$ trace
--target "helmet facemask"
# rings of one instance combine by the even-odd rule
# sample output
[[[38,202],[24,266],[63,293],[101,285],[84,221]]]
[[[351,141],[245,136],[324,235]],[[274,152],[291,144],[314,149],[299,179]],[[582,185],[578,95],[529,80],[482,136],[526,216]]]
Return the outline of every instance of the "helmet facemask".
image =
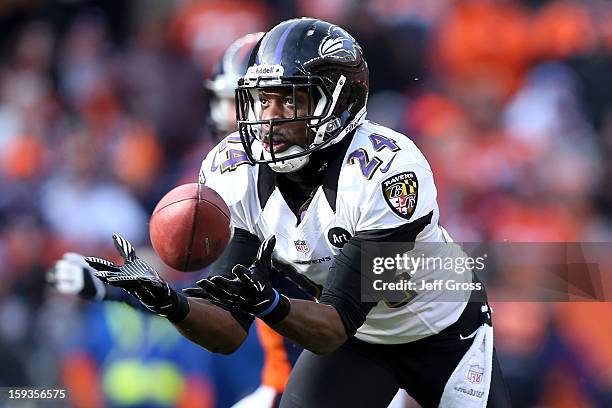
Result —
[[[240,136],[247,155],[253,163],[266,164],[276,172],[292,172],[301,169],[308,163],[310,154],[338,142],[346,134],[345,130],[355,126],[345,126],[348,114],[343,118],[334,115],[336,104],[345,84],[345,77],[341,75],[335,85],[329,78],[315,75],[302,76],[262,75],[253,74],[260,67],[251,67],[244,79],[240,80],[236,93],[236,112]],[[260,120],[261,109],[259,99],[259,92],[268,89],[280,89],[289,89],[294,100],[293,115],[289,117]],[[274,127],[296,122],[305,122],[306,147],[294,145],[281,152],[274,152]],[[306,90],[308,104],[305,115],[298,115],[298,92]],[[282,73],[282,67],[276,66],[277,72]],[[263,147],[266,141],[269,145],[268,150]],[[264,130],[263,125],[268,125],[268,129]]]

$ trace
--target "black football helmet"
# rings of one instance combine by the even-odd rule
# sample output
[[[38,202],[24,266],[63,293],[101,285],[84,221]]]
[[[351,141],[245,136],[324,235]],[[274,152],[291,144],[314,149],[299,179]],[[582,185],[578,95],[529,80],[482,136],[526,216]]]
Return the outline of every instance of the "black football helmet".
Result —
[[[307,164],[312,153],[337,143],[358,126],[365,117],[369,85],[367,64],[361,48],[352,36],[343,29],[330,23],[312,18],[299,18],[280,23],[263,36],[251,58],[250,65],[236,90],[236,114],[239,133],[246,152],[253,163],[266,164],[278,172],[291,172],[301,169]],[[308,92],[308,115],[298,115],[295,106],[293,117],[261,120],[258,115],[260,111],[258,93],[260,89],[285,87],[293,92],[293,100],[297,102],[296,93],[302,89]],[[273,129],[281,123],[301,121],[306,123],[307,147],[293,146],[282,152],[274,152]],[[265,138],[269,151],[261,146]],[[265,135],[262,129],[265,124],[269,125]]]
[[[240,78],[244,76],[248,68],[251,55],[258,42],[265,33],[259,32],[246,35],[237,39],[228,47],[223,56],[216,65],[210,80],[205,81],[205,86],[209,93],[209,125],[212,133],[215,138],[221,138],[236,130],[236,123],[234,115],[235,107],[235,89]]]

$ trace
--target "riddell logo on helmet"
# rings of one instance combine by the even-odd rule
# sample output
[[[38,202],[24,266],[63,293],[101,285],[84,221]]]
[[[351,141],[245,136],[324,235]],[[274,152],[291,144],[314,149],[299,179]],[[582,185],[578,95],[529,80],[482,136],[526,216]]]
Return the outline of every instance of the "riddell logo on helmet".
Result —
[[[265,75],[282,76],[284,72],[283,66],[277,64],[271,65],[260,65],[254,65],[249,67],[247,71],[247,77],[257,77]]]

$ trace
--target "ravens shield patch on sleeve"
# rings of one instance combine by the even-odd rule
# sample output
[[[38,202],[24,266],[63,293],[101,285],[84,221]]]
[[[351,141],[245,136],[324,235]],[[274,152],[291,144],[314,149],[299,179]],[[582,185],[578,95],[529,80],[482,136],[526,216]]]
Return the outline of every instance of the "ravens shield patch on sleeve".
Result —
[[[418,181],[414,172],[403,172],[388,178],[382,182],[382,189],[383,195],[387,203],[396,214],[405,219],[409,220],[413,214],[416,208],[418,197]]]

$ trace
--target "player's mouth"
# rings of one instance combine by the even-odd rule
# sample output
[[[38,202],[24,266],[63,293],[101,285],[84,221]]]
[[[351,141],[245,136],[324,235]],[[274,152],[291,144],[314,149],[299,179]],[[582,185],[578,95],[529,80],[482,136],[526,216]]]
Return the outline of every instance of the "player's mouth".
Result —
[[[273,146],[274,152],[275,154],[279,153],[285,150],[290,146],[289,143],[278,141],[273,141],[272,148]],[[269,142],[264,140],[262,143],[265,150],[269,152],[271,151]]]

